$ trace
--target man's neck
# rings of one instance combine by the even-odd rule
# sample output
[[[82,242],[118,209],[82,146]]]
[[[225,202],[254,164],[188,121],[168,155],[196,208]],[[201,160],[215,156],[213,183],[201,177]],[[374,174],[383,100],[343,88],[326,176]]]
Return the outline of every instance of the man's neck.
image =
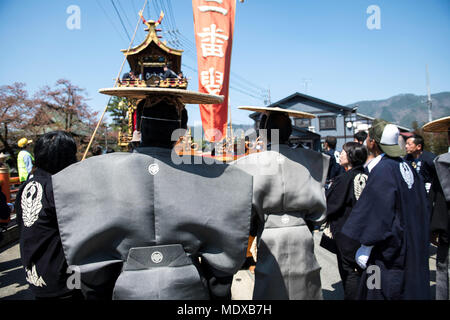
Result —
[[[411,153],[411,154],[414,159],[418,159],[421,155],[423,152],[421,151],[416,151],[418,152]]]

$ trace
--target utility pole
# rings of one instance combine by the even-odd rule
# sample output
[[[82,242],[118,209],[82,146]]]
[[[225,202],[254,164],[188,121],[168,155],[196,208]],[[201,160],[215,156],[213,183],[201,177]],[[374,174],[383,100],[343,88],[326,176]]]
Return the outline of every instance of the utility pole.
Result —
[[[432,120],[432,113],[431,108],[432,110],[432,104],[430,91],[429,76],[428,67],[428,63],[426,66],[426,70],[427,86],[428,100],[427,98],[428,114],[428,122],[431,122]]]
[[[308,94],[308,82],[312,82],[312,79],[308,79],[304,78],[302,79],[305,89],[305,94]]]
[[[264,105],[271,105],[271,101],[270,88],[265,92],[267,93],[263,93],[264,103]]]

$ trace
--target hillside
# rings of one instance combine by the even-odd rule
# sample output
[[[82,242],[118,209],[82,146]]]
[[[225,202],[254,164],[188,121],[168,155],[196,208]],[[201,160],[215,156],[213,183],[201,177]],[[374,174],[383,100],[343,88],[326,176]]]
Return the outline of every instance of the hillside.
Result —
[[[428,111],[426,102],[427,98],[426,96],[419,96],[412,94],[400,94],[384,100],[366,101],[360,101],[347,106],[350,107],[358,106],[358,112],[372,117],[381,118],[394,123],[410,128],[412,127],[412,123],[415,119],[420,126],[427,122],[428,122]],[[442,92],[431,95],[432,103],[432,114],[433,120],[450,115],[450,92]]]

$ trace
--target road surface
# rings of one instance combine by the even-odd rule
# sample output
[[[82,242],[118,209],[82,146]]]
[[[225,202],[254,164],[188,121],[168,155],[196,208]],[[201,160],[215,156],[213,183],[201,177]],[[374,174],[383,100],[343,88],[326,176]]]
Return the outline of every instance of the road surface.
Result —
[[[16,242],[0,249],[0,300],[29,300],[34,298],[25,279],[25,273],[20,261],[19,244]],[[321,267],[321,278],[324,300],[339,300],[343,299],[343,290],[341,281],[338,272],[337,264],[335,255],[320,247],[319,245],[321,232],[314,231],[315,248],[315,252],[318,262]],[[238,300],[251,300],[254,278],[253,274],[247,270],[242,270],[237,273],[234,279],[232,290],[233,299]],[[435,247],[430,246],[430,261],[431,279],[430,288],[433,300],[435,296],[435,283],[436,273]]]

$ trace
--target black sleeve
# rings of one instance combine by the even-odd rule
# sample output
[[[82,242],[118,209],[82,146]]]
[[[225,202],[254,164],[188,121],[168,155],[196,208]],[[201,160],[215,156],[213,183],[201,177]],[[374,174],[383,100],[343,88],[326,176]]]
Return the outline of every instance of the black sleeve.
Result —
[[[342,175],[337,177],[331,186],[326,192],[327,208],[327,220],[332,220],[337,217],[341,214],[343,214],[348,192],[348,178]]]
[[[330,156],[329,166],[327,176],[327,181],[328,181],[334,177],[334,168],[336,164],[336,161],[334,155],[326,154]]]
[[[0,220],[4,220],[1,222],[6,222],[10,217],[10,210],[7,204],[6,197],[2,191],[0,186]]]
[[[231,300],[231,289],[233,278],[233,274],[228,274],[218,270],[213,267],[203,258],[200,264],[200,274],[204,283],[208,288],[211,301],[212,300]]]
[[[430,226],[430,231],[439,234],[441,241],[448,243],[449,225],[449,207],[447,203],[441,186],[439,182],[435,180],[432,184],[432,196],[434,204],[432,208],[432,212]]]

